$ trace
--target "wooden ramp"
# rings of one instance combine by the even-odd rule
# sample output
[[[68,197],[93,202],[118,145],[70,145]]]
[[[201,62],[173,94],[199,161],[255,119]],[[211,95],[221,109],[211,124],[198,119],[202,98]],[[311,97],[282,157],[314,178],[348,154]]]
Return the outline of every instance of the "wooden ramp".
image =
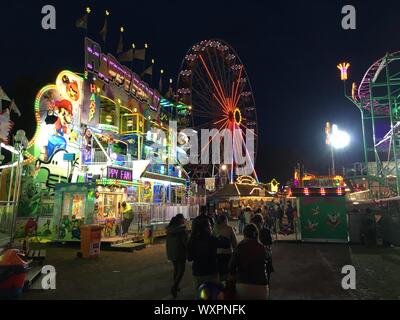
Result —
[[[135,242],[129,241],[131,242],[125,242],[111,245],[108,247],[104,249],[107,250],[114,251],[127,252],[132,252],[137,250],[141,250],[147,247],[146,246],[143,242]]]

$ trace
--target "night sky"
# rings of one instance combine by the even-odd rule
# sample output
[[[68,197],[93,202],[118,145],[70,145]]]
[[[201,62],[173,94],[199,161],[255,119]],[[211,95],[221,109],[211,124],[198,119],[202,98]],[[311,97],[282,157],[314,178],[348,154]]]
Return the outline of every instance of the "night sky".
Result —
[[[263,181],[276,177],[279,181],[284,182],[292,177],[294,167],[300,161],[309,171],[327,175],[330,164],[330,152],[325,145],[324,128],[326,121],[331,121],[350,132],[352,139],[351,147],[337,153],[337,167],[362,160],[360,116],[358,110],[343,97],[343,86],[336,68],[337,63],[347,61],[351,63],[350,80],[359,82],[369,66],[386,53],[400,49],[400,1],[338,1],[334,0],[304,1],[121,1],[18,1],[0,2],[0,84],[10,97],[14,98],[24,116],[16,121],[16,128],[24,128],[31,137],[34,129],[33,105],[35,94],[46,84],[53,83],[59,71],[66,69],[83,73],[84,58],[83,41],[86,32],[75,27],[76,20],[84,14],[84,9],[88,4],[92,9],[89,24],[88,36],[97,40],[104,21],[104,9],[110,10],[109,29],[107,51],[115,53],[119,37],[119,26],[125,26],[125,47],[134,42],[139,49],[147,41],[150,46],[147,57],[157,59],[156,67],[165,69],[167,77],[176,80],[181,62],[188,49],[195,43],[205,39],[220,38],[230,43],[240,56],[248,72],[254,91],[258,115],[259,137],[259,150],[256,168]],[[41,7],[46,4],[53,4],[57,10],[57,30],[46,31],[41,28]],[[357,30],[346,31],[341,28],[341,8],[348,3],[357,8]]]

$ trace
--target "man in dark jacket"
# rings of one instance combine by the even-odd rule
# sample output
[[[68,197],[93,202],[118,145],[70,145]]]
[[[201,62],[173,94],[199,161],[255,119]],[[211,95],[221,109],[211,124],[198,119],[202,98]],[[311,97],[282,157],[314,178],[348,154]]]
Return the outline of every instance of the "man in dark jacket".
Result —
[[[236,286],[237,298],[240,300],[262,300],[267,299],[269,290],[268,285],[268,271],[267,273],[268,259],[267,252],[263,244],[261,244],[258,240],[259,233],[257,227],[253,224],[248,224],[244,230],[244,240],[239,244],[234,252],[229,266],[231,277],[236,280]]]
[[[173,218],[167,228],[166,227],[167,233],[166,244],[167,254],[168,260],[172,261],[174,268],[173,281],[173,285],[171,289],[171,293],[174,298],[176,298],[177,294],[180,290],[179,285],[184,275],[186,266],[187,253],[188,235],[185,223],[185,217],[181,214],[179,214]]]
[[[199,216],[196,217],[192,222],[192,233],[196,233],[196,228],[197,226],[201,220],[207,220],[210,224],[212,229],[214,225],[214,222],[212,218],[208,213],[208,211],[207,206],[201,206]]]

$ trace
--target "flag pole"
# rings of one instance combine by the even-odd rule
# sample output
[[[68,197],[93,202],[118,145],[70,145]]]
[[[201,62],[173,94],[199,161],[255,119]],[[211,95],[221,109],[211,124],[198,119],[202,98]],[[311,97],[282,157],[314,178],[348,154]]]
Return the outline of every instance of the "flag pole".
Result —
[[[136,46],[133,42],[132,45],[132,55],[131,66],[131,70],[134,71],[134,64],[135,54]]]
[[[102,32],[103,31],[105,33],[103,37],[104,45],[104,49],[106,53],[107,51],[107,37],[108,29],[107,31],[108,27],[108,17],[110,14],[110,13],[107,9],[105,12],[106,17],[105,18],[105,22],[103,28]]]
[[[162,68],[160,71],[160,75],[159,88],[159,92],[162,96],[162,87],[163,81],[162,83],[164,71]]]
[[[152,87],[154,86],[153,81],[153,72],[155,61],[155,59],[152,59],[151,63],[152,63],[151,75],[151,79],[150,84]]]
[[[86,17],[87,15],[86,22],[85,35],[87,38],[88,34],[88,30],[89,20],[89,16],[91,12],[91,8],[89,7],[86,8],[86,14],[87,12]]]
[[[148,48],[148,44],[146,43],[145,42],[144,48],[145,52],[145,56],[143,62],[143,72],[145,71],[146,65],[146,52]]]

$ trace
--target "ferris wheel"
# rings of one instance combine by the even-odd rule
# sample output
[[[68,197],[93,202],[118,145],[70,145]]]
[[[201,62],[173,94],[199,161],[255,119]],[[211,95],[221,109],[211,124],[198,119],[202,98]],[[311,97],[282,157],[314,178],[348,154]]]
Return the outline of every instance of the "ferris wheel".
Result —
[[[258,132],[256,104],[248,75],[242,61],[232,47],[222,40],[204,40],[194,45],[187,53],[182,63],[178,79],[178,88],[177,93],[180,101],[191,106],[191,117],[188,117],[186,125],[198,130],[203,129],[216,129],[220,130],[229,129],[233,134],[232,148],[243,154],[252,165],[252,175],[258,180],[254,168],[257,152]],[[214,176],[222,167],[229,172],[229,181],[234,182],[236,169],[239,165],[237,159],[233,158],[228,166],[223,164],[217,165],[197,165],[192,168],[192,179]],[[254,135],[254,156],[252,161],[246,144],[246,133],[250,130]],[[235,132],[239,132],[237,137],[235,142]],[[221,139],[220,134],[214,139]],[[208,143],[212,143],[213,137]]]

